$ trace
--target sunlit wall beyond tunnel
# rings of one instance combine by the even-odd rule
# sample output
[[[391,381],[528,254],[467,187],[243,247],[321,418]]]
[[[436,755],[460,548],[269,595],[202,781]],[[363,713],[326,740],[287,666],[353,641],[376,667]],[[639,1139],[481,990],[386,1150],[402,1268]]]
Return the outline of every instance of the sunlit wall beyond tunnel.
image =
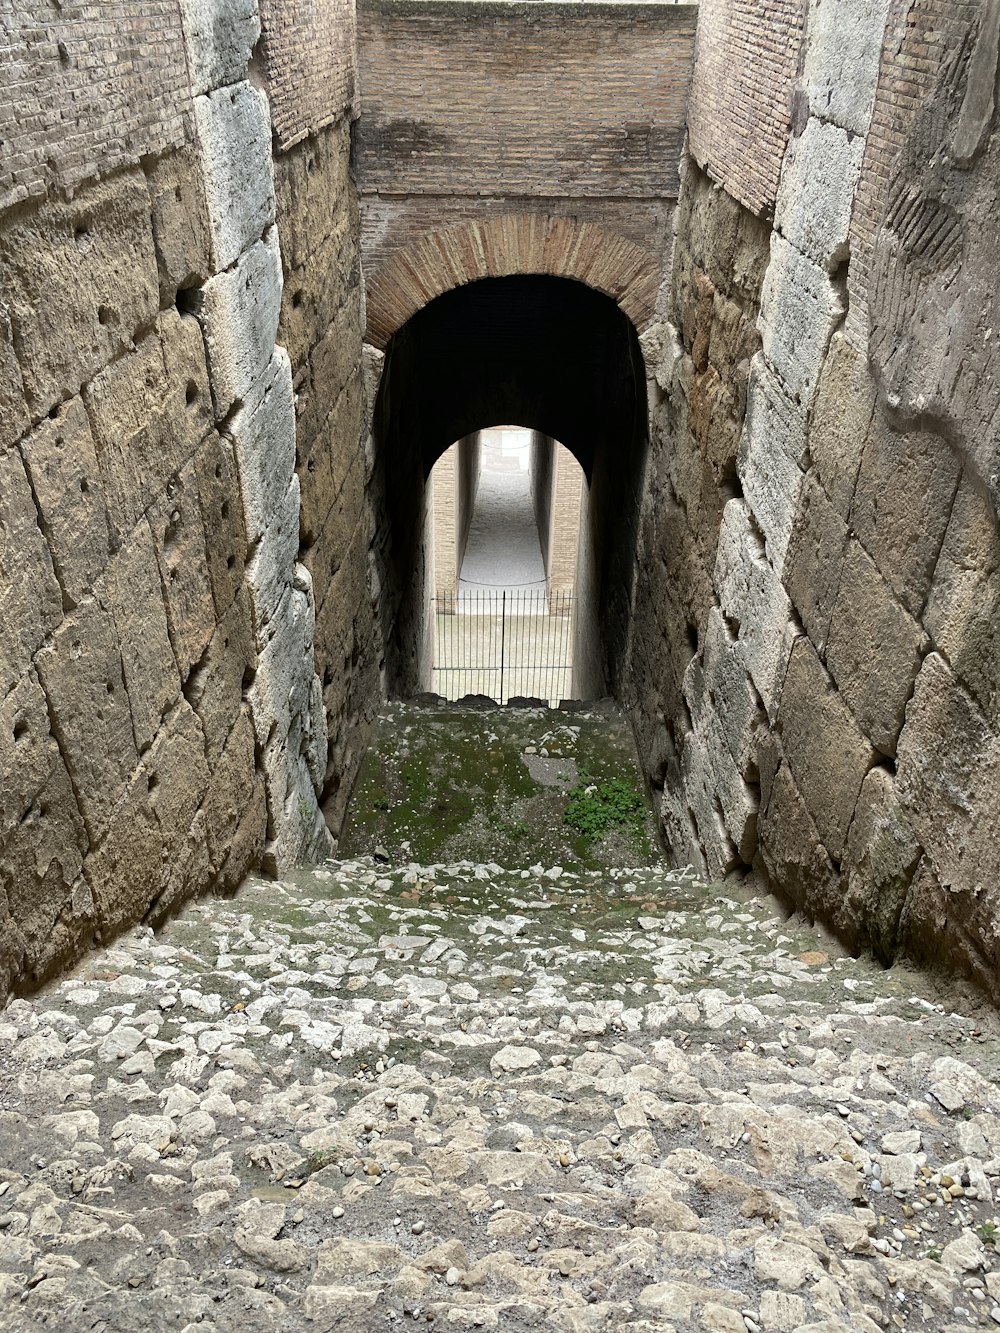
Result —
[[[617,689],[624,659],[635,564],[635,543],[647,436],[645,371],[635,328],[612,300],[576,281],[546,276],[515,276],[474,282],[435,299],[394,335],[387,348],[374,414],[375,492],[385,511],[376,556],[385,651],[384,678],[387,694],[408,697],[429,685],[431,569],[426,542],[426,481],[437,458],[455,441],[499,422],[515,424],[562,442],[578,460],[587,480],[584,552],[578,585],[591,655],[581,689],[591,696]]]

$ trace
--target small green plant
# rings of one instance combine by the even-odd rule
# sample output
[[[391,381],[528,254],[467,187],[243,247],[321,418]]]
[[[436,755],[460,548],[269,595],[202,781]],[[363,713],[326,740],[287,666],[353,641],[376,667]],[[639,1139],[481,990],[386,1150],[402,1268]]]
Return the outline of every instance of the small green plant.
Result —
[[[619,778],[595,782],[581,770],[579,783],[570,790],[568,802],[564,815],[564,822],[581,834],[588,844],[597,843],[612,827],[624,828],[640,837],[644,830],[645,804],[641,795],[630,784]]]
[[[969,1122],[975,1114],[974,1109],[970,1104],[964,1104],[959,1113],[962,1119]]]
[[[340,1159],[340,1151],[334,1148],[313,1151],[288,1173],[288,1178],[294,1180],[303,1180],[329,1166],[336,1165]]]
[[[981,1240],[985,1245],[996,1248],[1000,1237],[1000,1231],[997,1226],[993,1221],[985,1221],[978,1227],[978,1233]]]
[[[375,811],[386,812],[390,809],[390,802],[387,796],[380,795],[373,798],[372,802],[372,806]]]
[[[935,1247],[931,1247],[927,1252],[927,1259],[934,1262],[941,1262],[942,1253],[941,1250]]]

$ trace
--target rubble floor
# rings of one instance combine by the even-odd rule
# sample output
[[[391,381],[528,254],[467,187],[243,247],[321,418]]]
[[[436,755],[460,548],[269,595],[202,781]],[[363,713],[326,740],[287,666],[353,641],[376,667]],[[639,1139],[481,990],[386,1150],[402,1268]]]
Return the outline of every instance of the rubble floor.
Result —
[[[459,861],[422,865],[358,854],[275,883],[249,881],[234,899],[197,902],[157,933],[139,927],[33,998],[16,1000],[0,1016],[0,1328],[7,1330],[377,1330],[410,1328],[741,1333],[927,1330],[943,1333],[1000,1325],[1000,1101],[997,1014],[922,975],[846,956],[824,935],[739,885],[705,885],[683,870]]]

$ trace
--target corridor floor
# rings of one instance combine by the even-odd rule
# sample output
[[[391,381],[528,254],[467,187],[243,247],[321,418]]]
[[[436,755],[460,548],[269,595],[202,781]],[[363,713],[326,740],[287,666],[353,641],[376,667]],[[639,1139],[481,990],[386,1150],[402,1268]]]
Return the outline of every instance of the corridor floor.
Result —
[[[158,934],[140,928],[87,959],[73,974],[0,1014],[0,1320],[3,1330],[377,1330],[414,1327],[728,1333],[908,1329],[954,1332],[1000,1324],[998,1017],[969,1001],[943,998],[928,978],[849,957],[768,899],[649,864],[633,869],[545,861],[412,864],[379,850],[272,883],[249,881],[234,900],[198,902]],[[538,760],[554,715],[530,712]],[[568,732],[558,760],[574,758]]]

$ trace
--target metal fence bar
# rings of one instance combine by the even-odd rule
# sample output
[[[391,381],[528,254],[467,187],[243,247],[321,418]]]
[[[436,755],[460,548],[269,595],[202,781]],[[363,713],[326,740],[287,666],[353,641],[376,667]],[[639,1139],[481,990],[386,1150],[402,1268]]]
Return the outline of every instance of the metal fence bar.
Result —
[[[542,697],[556,704],[571,691],[572,649],[576,606],[573,591],[548,592],[544,589],[511,588],[494,590],[462,589],[433,597],[434,690],[450,700],[471,693],[486,694],[503,704],[515,695]]]

